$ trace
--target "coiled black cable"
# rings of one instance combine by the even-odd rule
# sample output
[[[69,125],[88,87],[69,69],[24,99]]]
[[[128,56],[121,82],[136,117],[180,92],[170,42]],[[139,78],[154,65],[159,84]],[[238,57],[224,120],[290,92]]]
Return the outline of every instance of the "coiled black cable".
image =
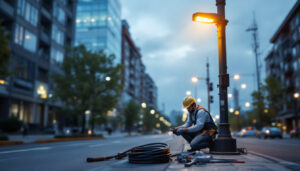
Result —
[[[152,144],[148,144],[135,147],[131,149],[128,153],[128,157],[129,163],[143,164],[160,163],[166,163],[170,161],[171,161],[171,155],[170,150],[168,145],[164,143],[150,143]]]
[[[121,159],[126,156],[128,156],[129,163],[142,164],[143,164],[166,163],[170,161],[171,161],[171,157],[174,156],[170,153],[170,149],[168,145],[164,143],[149,143],[151,144],[147,144],[139,146],[134,147],[122,153],[118,153],[117,155],[113,156],[108,156],[92,158],[87,158],[87,162],[103,161],[108,160],[113,158],[117,159]]]

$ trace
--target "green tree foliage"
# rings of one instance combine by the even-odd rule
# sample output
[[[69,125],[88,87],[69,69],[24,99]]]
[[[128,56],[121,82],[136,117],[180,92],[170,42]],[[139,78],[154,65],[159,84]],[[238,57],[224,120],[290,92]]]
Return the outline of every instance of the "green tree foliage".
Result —
[[[258,128],[261,128],[263,126],[267,123],[269,123],[267,122],[269,121],[264,119],[265,115],[264,117],[263,113],[265,105],[264,97],[262,93],[255,91],[250,95],[252,95],[253,107],[252,111],[253,111],[254,116],[251,117],[254,117],[253,119],[251,118],[250,119],[254,120],[255,119],[258,124]]]
[[[65,104],[67,109],[72,111],[71,113],[81,117],[82,134],[85,134],[85,110],[91,110],[92,127],[93,129],[96,119],[94,118],[100,118],[105,120],[107,111],[114,108],[120,95],[122,87],[120,79],[121,79],[121,66],[119,65],[115,66],[113,62],[114,60],[114,55],[106,56],[103,51],[94,52],[88,51],[83,45],[67,49],[67,55],[62,65],[63,75],[57,74],[52,75],[55,89],[54,90],[54,96],[60,99]],[[110,81],[106,81],[106,77],[110,77]]]
[[[159,120],[155,118],[155,115],[150,114],[150,109],[148,108],[144,109],[143,110],[143,128],[144,132],[149,132],[153,131],[155,127],[157,122],[155,121]]]
[[[10,117],[4,120],[0,121],[0,130],[3,130],[5,132],[15,132],[19,131],[23,124],[22,120],[21,122],[17,117]]]
[[[126,107],[125,107],[123,115],[124,115],[125,123],[126,130],[127,130],[129,135],[130,135],[133,127],[136,122],[138,122],[139,118],[140,109],[140,105],[137,103],[132,99],[126,104]]]
[[[266,96],[266,100],[268,108],[266,114],[272,118],[278,116],[278,113],[283,106],[284,101],[285,97],[285,89],[284,89],[276,78],[272,76],[268,76],[265,81],[267,83],[263,86],[263,90],[265,91]]]
[[[253,107],[251,111],[249,111],[244,115],[239,114],[239,122],[242,127],[247,126],[254,126],[258,128],[260,128],[263,126],[267,126],[271,125],[272,119],[274,119],[274,117],[278,116],[278,113],[282,107],[284,102],[286,90],[282,87],[277,79],[271,76],[268,76],[265,80],[265,84],[261,86],[262,88],[260,93],[256,91],[255,90],[252,94]],[[229,115],[229,116],[231,127],[234,130],[238,129],[237,128],[237,118],[233,113]]]
[[[0,19],[0,79],[5,79],[9,74],[8,65],[8,61],[10,57],[9,40],[9,35],[5,33],[5,31],[3,27],[2,26],[2,22]]]

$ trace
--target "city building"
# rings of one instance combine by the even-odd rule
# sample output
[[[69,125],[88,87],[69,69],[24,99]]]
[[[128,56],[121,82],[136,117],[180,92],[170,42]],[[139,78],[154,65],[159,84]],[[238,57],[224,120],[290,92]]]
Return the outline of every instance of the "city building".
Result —
[[[142,56],[139,50],[136,46],[130,35],[129,26],[126,20],[122,20],[122,63],[123,67],[122,74],[122,82],[124,86],[122,97],[122,101],[125,102],[129,100],[129,99],[133,99],[140,103],[145,102],[148,107],[152,108],[157,109],[157,87],[152,79],[149,74],[145,73],[145,67],[142,61]]]
[[[142,57],[138,49],[131,38],[129,30],[129,26],[126,20],[122,20],[122,63],[123,67],[122,72],[122,83],[124,86],[123,90],[122,99],[125,102],[132,98],[136,100],[137,102],[142,103],[144,98],[142,95],[143,91],[142,84],[143,79],[143,75],[145,71],[145,68],[142,62]]]
[[[300,102],[296,108],[295,105],[295,100],[292,95],[296,92],[300,93],[300,1],[297,1],[296,3],[282,23],[273,36],[270,41],[273,45],[272,49],[265,59],[267,75],[271,75],[275,77],[281,84],[285,88],[287,92],[285,99],[284,98],[285,103],[278,116],[276,120],[281,122],[285,125],[288,131],[295,128],[296,122],[295,110],[297,109],[299,112],[299,108]]]
[[[153,80],[150,76],[150,75],[146,73],[144,77],[144,81],[145,83],[143,85],[145,101],[148,107],[152,108],[157,109],[158,105],[157,107],[157,88],[154,81]]]
[[[82,44],[85,45],[88,49],[93,51],[104,50],[107,55],[113,54],[116,58],[114,63],[123,65],[122,76],[122,82],[124,86],[123,92],[117,107],[118,111],[122,110],[122,105],[132,99],[133,99],[140,103],[145,102],[149,102],[149,106],[156,107],[156,87],[149,75],[145,74],[145,67],[142,61],[142,55],[132,39],[130,35],[128,23],[125,20],[121,21],[121,8],[119,0],[79,0],[77,8],[76,29],[76,45]]]
[[[2,25],[11,36],[10,40],[11,58],[9,64],[13,74],[5,80],[8,84],[0,85],[0,119],[4,119],[9,117],[14,116],[27,123],[32,127],[41,128],[56,122],[56,117],[53,109],[62,105],[58,103],[54,103],[49,100],[52,96],[53,88],[49,75],[53,73],[62,73],[60,67],[64,58],[66,46],[72,46],[74,42],[75,24],[76,9],[77,1],[73,0],[0,0],[0,18],[3,22]]]
[[[85,45],[88,49],[93,51],[104,50],[107,55],[115,54],[117,64],[121,63],[121,8],[119,0],[79,0],[77,8],[76,29],[76,43],[77,45],[81,44]]]

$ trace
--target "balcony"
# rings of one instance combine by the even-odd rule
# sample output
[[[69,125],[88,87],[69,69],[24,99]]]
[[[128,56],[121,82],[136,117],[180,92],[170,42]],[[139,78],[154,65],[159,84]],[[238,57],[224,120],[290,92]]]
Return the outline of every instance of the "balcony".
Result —
[[[40,34],[40,38],[43,42],[48,44],[49,46],[50,44],[50,38],[48,34],[43,31],[41,31]]]

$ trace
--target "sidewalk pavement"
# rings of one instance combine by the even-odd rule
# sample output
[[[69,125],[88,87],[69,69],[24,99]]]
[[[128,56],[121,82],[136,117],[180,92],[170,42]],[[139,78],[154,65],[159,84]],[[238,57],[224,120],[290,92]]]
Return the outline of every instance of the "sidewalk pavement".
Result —
[[[210,163],[202,165],[196,165],[189,167],[185,167],[184,164],[179,163],[175,161],[172,162],[166,170],[169,171],[185,170],[186,171],[202,170],[211,171],[209,170],[216,171],[214,170],[231,171],[237,170],[240,171],[248,170],[269,171],[277,171],[300,170],[300,165],[295,163],[285,161],[275,158],[261,154],[249,151],[248,154],[236,155],[211,155],[216,159],[231,159],[242,160],[246,162],[244,163]],[[185,151],[190,148],[188,144],[185,141],[183,145],[184,147],[184,151]]]
[[[231,159],[242,160],[246,163],[209,163],[202,165],[196,165],[189,167],[185,167],[184,164],[175,161],[175,157],[171,158],[174,160],[172,162],[161,164],[132,164],[128,163],[128,159],[126,157],[125,159],[112,161],[106,164],[92,169],[89,171],[96,171],[101,170],[110,171],[129,170],[158,171],[199,171],[197,170],[214,171],[218,170],[225,171],[242,171],[247,170],[262,171],[287,171],[291,170],[300,171],[300,165],[298,164],[281,160],[268,156],[252,152],[248,152],[248,154],[238,155],[213,155],[213,158],[218,159]],[[179,137],[175,137],[173,140],[165,142],[170,146],[170,150],[172,154],[180,152],[185,151],[190,148],[186,141]]]

